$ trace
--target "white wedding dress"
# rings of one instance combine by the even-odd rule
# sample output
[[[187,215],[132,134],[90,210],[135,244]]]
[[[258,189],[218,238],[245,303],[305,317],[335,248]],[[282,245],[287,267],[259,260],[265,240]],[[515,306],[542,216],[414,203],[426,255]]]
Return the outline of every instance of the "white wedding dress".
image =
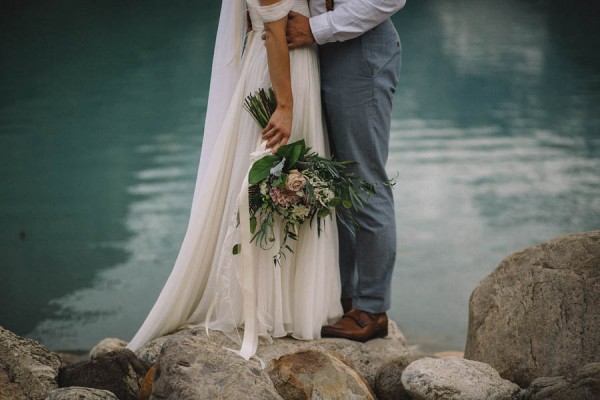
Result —
[[[248,33],[235,82],[218,82],[214,81],[232,61],[225,61],[221,69],[216,63],[219,51],[228,51],[233,39],[221,31],[226,9],[232,4],[223,4],[213,71],[201,161],[188,228],[173,270],[147,318],[127,347],[135,351],[151,340],[186,326],[200,326],[226,332],[234,332],[239,328],[246,328],[240,354],[247,359],[256,353],[258,336],[279,337],[288,335],[305,340],[319,338],[321,327],[336,320],[341,315],[336,218],[328,219],[320,235],[306,223],[301,227],[294,253],[282,258],[279,266],[274,265],[273,256],[279,248],[277,240],[271,250],[263,250],[255,244],[244,243],[241,230],[248,224],[236,222],[237,211],[247,189],[247,173],[251,163],[250,154],[261,146],[260,129],[242,105],[245,97],[259,89],[270,87],[266,48],[262,36],[264,14],[257,0],[248,0],[247,5],[251,18],[253,30]],[[320,155],[330,155],[321,112],[319,75],[316,48],[290,50],[291,73],[294,104],[291,142],[302,139]],[[213,89],[231,86],[231,95],[222,121],[209,120],[212,113],[218,114],[224,95]],[[293,10],[308,16],[310,11],[306,0],[282,0]],[[237,8],[235,22],[243,24],[245,13]],[[237,243],[241,243],[242,254],[233,255],[232,248]],[[207,137],[211,124],[218,127],[218,134]],[[236,2],[241,0],[224,0],[224,2]],[[250,262],[242,263],[243,256]],[[241,32],[237,25],[234,32]]]

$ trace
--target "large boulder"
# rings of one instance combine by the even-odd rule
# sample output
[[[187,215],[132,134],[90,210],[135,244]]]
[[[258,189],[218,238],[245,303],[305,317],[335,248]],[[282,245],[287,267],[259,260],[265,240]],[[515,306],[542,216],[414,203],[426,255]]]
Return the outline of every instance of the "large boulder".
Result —
[[[0,326],[0,394],[4,393],[12,399],[26,398],[33,400],[43,400],[50,391],[58,387],[56,379],[61,363],[59,356],[51,352],[39,343],[33,340],[20,337]]]
[[[565,376],[549,377],[539,378],[533,381],[528,390],[531,400],[562,400],[566,399],[573,400],[595,400],[600,399],[600,363],[590,363]]]
[[[89,358],[94,358],[100,355],[108,353],[112,351],[123,349],[127,344],[127,342],[117,338],[105,338],[93,347],[89,354]]]
[[[286,355],[272,361],[268,372],[274,386],[284,400],[305,400],[328,399],[334,400],[357,399],[374,400],[375,398],[369,386],[362,376],[347,364],[339,355],[312,350],[306,350]]]
[[[121,400],[135,400],[136,398],[147,369],[130,349],[122,349],[98,355],[93,359],[64,366],[60,370],[58,381],[60,387],[68,387],[73,386],[86,387],[107,390],[113,393]]]
[[[270,342],[260,338],[257,355],[267,366],[271,360],[277,359],[286,354],[294,353],[303,350],[315,350],[323,352],[334,352],[341,355],[345,360],[365,378],[372,388],[376,373],[384,364],[394,359],[409,353],[410,351],[401,332],[393,321],[390,321],[389,335],[385,338],[372,340],[365,343],[361,343],[343,339],[321,339],[309,341],[302,341],[287,337],[274,339]],[[218,331],[210,331],[208,337],[204,329],[198,328],[189,328],[181,330],[169,335],[152,340],[136,352],[139,358],[148,366],[156,362],[158,355],[166,341],[173,337],[196,337],[206,339],[215,345],[235,349],[240,346],[227,335]],[[241,328],[238,335],[243,336]]]
[[[583,364],[600,361],[600,231],[565,235],[510,255],[476,287],[470,298],[468,336],[464,358],[485,362],[493,366],[503,377],[526,387],[537,377],[563,375]]]
[[[53,390],[46,398],[45,400],[75,400],[73,399],[82,400],[119,400],[114,393],[106,390],[83,387],[75,387],[66,387]]]
[[[266,372],[260,368],[256,361],[247,361],[230,351],[200,336],[194,336],[174,335],[164,342],[156,361],[156,368],[151,398],[155,400],[163,399],[184,400],[217,398],[222,399],[237,399],[241,398],[262,399],[282,399],[275,390]]]
[[[413,400],[428,400],[432,399],[441,400],[517,400],[521,398],[521,390],[518,385],[503,379],[499,375],[492,367],[484,363],[456,358],[422,358],[409,364],[404,370],[401,377],[402,384]]]
[[[405,389],[401,381],[402,373],[407,366],[416,360],[427,357],[426,355],[417,353],[413,354],[409,354],[393,359],[382,366],[377,373],[374,382],[373,388],[378,400],[411,400],[411,397]]]

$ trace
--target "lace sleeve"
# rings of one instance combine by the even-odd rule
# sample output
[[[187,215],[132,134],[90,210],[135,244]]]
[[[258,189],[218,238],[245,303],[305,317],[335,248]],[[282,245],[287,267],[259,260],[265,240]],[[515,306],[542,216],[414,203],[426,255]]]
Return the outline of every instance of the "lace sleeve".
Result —
[[[295,2],[295,0],[282,0],[278,2],[271,5],[258,7],[258,12],[260,16],[264,23],[267,23],[277,21],[287,16]]]

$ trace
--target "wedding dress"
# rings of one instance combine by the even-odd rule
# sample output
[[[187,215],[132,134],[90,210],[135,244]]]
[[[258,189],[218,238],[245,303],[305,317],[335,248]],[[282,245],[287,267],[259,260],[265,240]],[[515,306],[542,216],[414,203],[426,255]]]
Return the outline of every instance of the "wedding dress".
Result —
[[[261,37],[265,21],[283,10],[285,15],[290,10],[309,16],[307,0],[283,0],[274,6],[260,7],[257,0],[246,1],[253,28],[247,35],[242,57],[237,51],[241,51],[241,38],[245,30],[245,8],[242,0],[223,0],[214,60],[202,153],[188,228],[173,269],[155,304],[144,322],[127,347],[135,351],[152,339],[188,326],[203,326],[208,329],[230,332],[245,328],[240,354],[247,359],[256,353],[258,336],[279,337],[290,335],[295,338],[308,340],[319,338],[321,326],[334,322],[341,315],[336,218],[328,219],[320,235],[306,223],[300,228],[298,241],[293,243],[294,250],[274,266],[273,257],[279,249],[279,236],[271,249],[266,250],[244,241],[249,236],[242,231],[247,224],[237,221],[238,209],[243,216],[244,193],[247,189],[247,174],[252,162],[250,155],[261,147],[260,129],[242,105],[245,97],[261,88],[270,88],[266,48]],[[330,155],[321,110],[317,49],[310,47],[290,51],[291,75],[294,104],[292,132],[289,142],[302,139],[320,155]],[[242,254],[234,255],[232,249],[236,243],[241,243]],[[282,225],[275,225],[276,231],[281,233]]]

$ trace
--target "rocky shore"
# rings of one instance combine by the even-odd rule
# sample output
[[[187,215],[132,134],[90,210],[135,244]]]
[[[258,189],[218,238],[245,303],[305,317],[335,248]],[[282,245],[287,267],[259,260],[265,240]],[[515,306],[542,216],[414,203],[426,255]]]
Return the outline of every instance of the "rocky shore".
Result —
[[[341,339],[302,341],[286,338],[261,341],[256,358],[247,362],[227,349],[239,346],[222,332],[211,332],[209,337],[203,329],[185,329],[154,340],[135,353],[125,348],[126,343],[118,339],[105,339],[93,348],[88,359],[79,361],[51,352],[35,341],[20,337],[0,327],[0,400],[125,399],[395,399],[462,399],[585,400],[600,399],[600,231],[566,235],[510,255],[476,287],[470,298],[468,335],[464,358],[457,354],[421,354],[416,346],[409,346],[395,323],[390,321],[390,335],[383,339],[376,339],[363,344]]]

